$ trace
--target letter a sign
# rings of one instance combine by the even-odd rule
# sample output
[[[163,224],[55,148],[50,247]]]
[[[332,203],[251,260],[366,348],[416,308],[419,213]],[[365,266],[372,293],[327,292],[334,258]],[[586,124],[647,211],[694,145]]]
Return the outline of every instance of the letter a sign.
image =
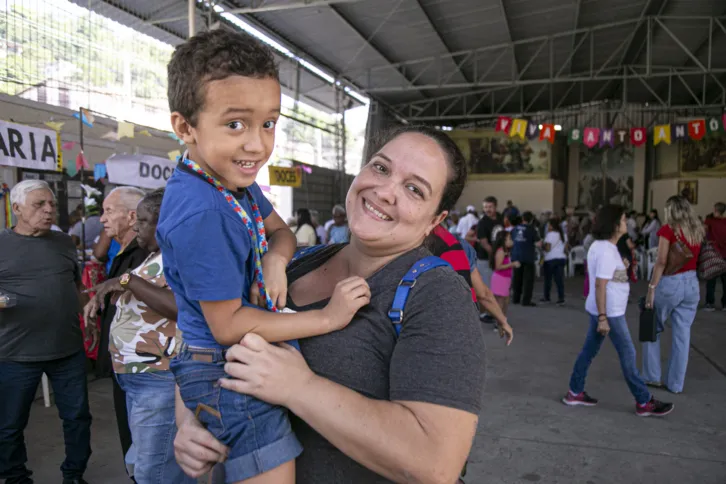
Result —
[[[269,173],[270,185],[286,186],[291,187],[300,187],[302,182],[302,176],[300,168],[291,168],[275,166],[268,166]]]

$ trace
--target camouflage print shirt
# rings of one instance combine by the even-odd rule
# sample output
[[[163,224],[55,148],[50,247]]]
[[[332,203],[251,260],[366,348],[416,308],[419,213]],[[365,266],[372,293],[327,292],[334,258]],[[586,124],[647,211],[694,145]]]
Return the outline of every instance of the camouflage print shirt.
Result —
[[[111,325],[109,348],[115,373],[137,373],[169,370],[169,361],[178,348],[178,341],[176,333],[176,322],[163,317],[142,302],[135,298],[131,291],[126,291],[117,302],[115,315]],[[170,290],[164,277],[161,251],[149,256],[141,265],[131,272],[158,287],[166,288]]]

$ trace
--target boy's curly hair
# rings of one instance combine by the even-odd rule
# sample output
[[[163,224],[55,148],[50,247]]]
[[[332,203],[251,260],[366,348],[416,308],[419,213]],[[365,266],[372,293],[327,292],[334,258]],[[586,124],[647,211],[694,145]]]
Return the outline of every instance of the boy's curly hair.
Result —
[[[261,79],[272,78],[279,81],[279,71],[271,50],[256,39],[245,33],[227,30],[222,28],[197,34],[176,48],[167,67],[168,77],[168,99],[171,112],[179,112],[193,127],[196,123],[199,112],[203,109],[206,84],[211,81],[224,79],[230,76],[235,75]]]

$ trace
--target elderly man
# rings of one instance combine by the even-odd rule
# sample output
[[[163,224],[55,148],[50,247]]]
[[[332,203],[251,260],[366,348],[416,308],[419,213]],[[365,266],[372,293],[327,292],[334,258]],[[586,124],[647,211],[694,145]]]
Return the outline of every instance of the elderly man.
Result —
[[[120,251],[114,258],[108,274],[109,278],[117,278],[139,266],[148,256],[148,251],[138,246],[134,229],[136,222],[136,210],[139,203],[145,194],[141,189],[130,187],[118,187],[108,194],[103,203],[104,212],[100,220],[104,227],[106,235],[118,241],[121,247]],[[116,299],[110,294],[105,297],[102,319],[97,371],[99,377],[112,376],[112,365],[109,350],[109,339],[110,327],[116,312]],[[124,458],[131,447],[131,435],[128,422],[125,392],[121,389],[116,379],[112,377],[115,411]],[[129,455],[129,462],[133,462],[134,457]]]
[[[66,457],[61,467],[64,484],[85,484],[82,478],[91,453],[90,440],[91,416],[89,410],[83,341],[79,321],[80,276],[75,245],[69,235],[50,230],[57,214],[55,196],[45,181],[29,180],[17,184],[11,191],[10,198],[17,225],[0,233],[0,292],[15,296],[15,305],[0,309],[0,391],[4,392],[0,400],[0,479],[5,479],[6,484],[32,484],[31,473],[26,467],[27,457],[23,434],[42,374],[47,375],[53,388],[56,405],[63,423]]]

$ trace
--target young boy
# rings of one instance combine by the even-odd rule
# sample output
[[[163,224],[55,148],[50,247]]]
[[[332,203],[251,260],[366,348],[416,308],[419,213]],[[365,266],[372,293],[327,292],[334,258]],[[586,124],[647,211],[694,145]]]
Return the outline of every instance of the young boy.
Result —
[[[163,254],[165,275],[177,298],[178,324],[183,340],[178,356],[171,364],[183,402],[217,438],[231,449],[225,465],[227,483],[255,478],[254,483],[294,483],[294,460],[303,449],[293,434],[284,409],[220,388],[216,381],[224,376],[225,348],[237,343],[247,332],[255,332],[271,342],[314,336],[344,328],[358,309],[369,302],[370,292],[363,278],[352,278],[340,283],[325,309],[289,314],[263,311],[253,306],[260,300],[269,309],[286,306],[286,266],[295,251],[295,236],[265,198],[254,178],[269,158],[274,145],[275,125],[280,115],[281,94],[277,68],[271,52],[246,34],[216,30],[199,34],[176,48],[168,67],[168,89],[172,126],[188,148],[168,183],[161,210],[156,236]]]

